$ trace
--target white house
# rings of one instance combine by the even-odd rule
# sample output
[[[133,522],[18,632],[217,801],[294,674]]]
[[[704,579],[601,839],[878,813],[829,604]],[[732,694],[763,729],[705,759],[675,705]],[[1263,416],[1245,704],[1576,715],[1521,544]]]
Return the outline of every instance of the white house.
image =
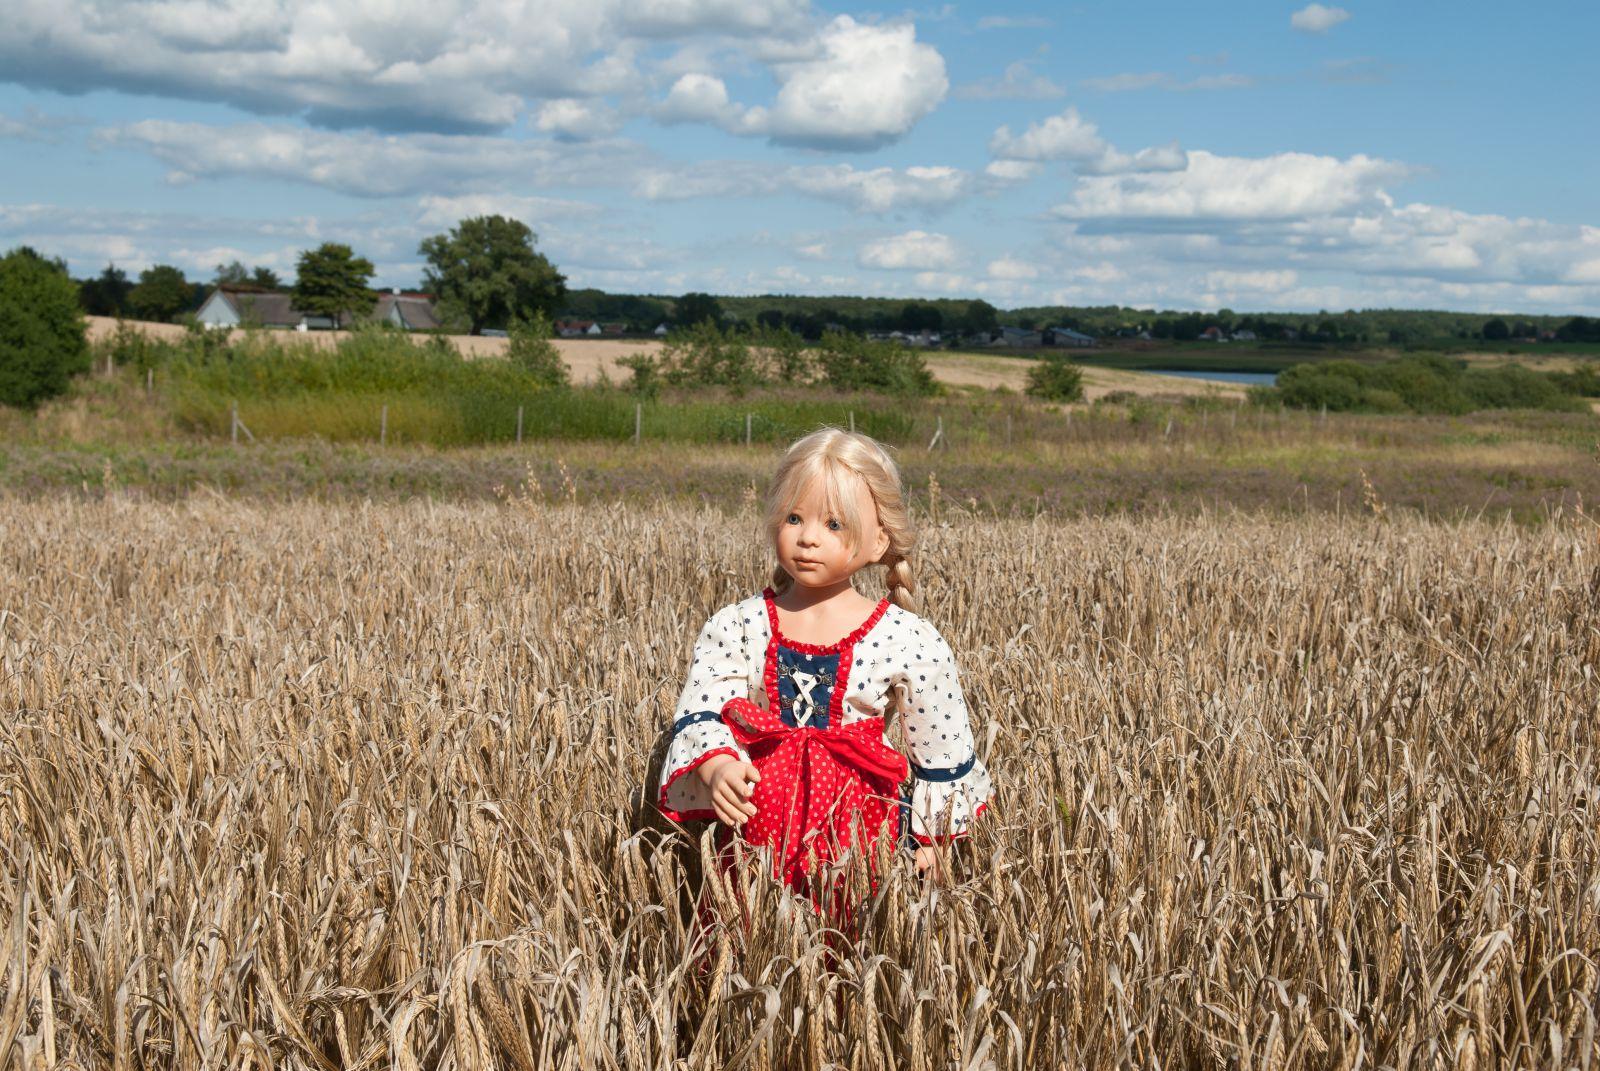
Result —
[[[244,325],[247,321],[264,327],[302,330],[313,329],[332,329],[335,325],[331,317],[303,312],[293,306],[291,294],[275,291],[262,291],[217,287],[206,299],[196,314],[196,320],[209,327],[232,328]],[[380,294],[370,316],[408,331],[436,329],[441,326],[432,300],[428,295],[394,291]],[[347,313],[342,322],[347,325],[355,318]]]

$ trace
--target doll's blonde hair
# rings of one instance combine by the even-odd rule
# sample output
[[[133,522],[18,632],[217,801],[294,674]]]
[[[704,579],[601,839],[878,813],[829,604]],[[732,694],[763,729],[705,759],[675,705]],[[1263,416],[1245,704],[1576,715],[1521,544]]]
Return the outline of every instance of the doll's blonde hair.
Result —
[[[865,485],[877,509],[878,521],[888,538],[888,547],[878,562],[887,568],[886,582],[890,599],[903,609],[915,612],[915,583],[908,556],[916,540],[908,516],[899,469],[883,446],[869,436],[826,426],[792,443],[780,462],[767,497],[765,522],[768,535],[775,540],[779,527],[813,481],[820,480],[828,506],[848,534],[853,548],[863,533],[862,518],[858,516],[852,479]],[[782,592],[793,580],[780,564],[772,574],[772,589]]]

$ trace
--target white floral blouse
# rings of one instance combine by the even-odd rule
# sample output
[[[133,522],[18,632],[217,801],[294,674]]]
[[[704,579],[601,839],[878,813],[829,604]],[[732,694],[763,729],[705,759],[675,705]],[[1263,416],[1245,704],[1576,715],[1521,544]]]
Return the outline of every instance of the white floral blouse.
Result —
[[[659,807],[673,820],[715,819],[708,788],[696,777],[684,776],[715,754],[749,758],[721,716],[726,702],[741,697],[773,711],[789,726],[842,727],[867,718],[884,718],[885,744],[891,716],[899,715],[912,775],[901,795],[901,835],[922,844],[964,835],[992,798],[992,779],[977,753],[954,656],[943,638],[928,621],[883,599],[857,630],[834,644],[816,645],[788,640],[779,629],[771,589],[720,609],[706,622],[695,644],[687,679],[674,713],[673,737],[663,763]]]

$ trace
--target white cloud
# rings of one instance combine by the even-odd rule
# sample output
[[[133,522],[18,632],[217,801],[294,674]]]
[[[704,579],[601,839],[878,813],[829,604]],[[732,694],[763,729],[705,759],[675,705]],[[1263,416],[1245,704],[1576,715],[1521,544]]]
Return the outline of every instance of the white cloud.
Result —
[[[705,197],[774,196],[793,192],[844,204],[861,212],[883,213],[908,208],[934,209],[954,203],[968,192],[973,182],[970,173],[946,166],[913,166],[902,169],[886,167],[861,170],[848,164],[773,166],[745,161],[707,161],[685,167],[656,166],[642,173],[635,186],[636,193],[652,201],[669,201]]]
[[[935,207],[949,204],[960,198],[969,189],[970,177],[965,171],[945,166],[913,166],[900,171],[887,167],[861,171],[844,164],[793,168],[787,173],[788,183],[797,191],[825,198],[844,201],[862,211],[885,212],[906,207]]]
[[[796,247],[795,252],[803,258],[811,260],[822,260],[827,258],[828,252],[826,244],[821,242],[817,242]]]
[[[1174,141],[1166,145],[1141,149],[1132,154],[1124,154],[1109,145],[1099,158],[1080,163],[1076,169],[1081,174],[1107,175],[1140,172],[1181,171],[1188,167],[1188,154]]]
[[[936,292],[951,294],[970,292],[972,288],[965,276],[956,273],[936,271],[924,271],[916,274],[915,279],[916,285],[923,293]]]
[[[1305,32],[1324,33],[1350,18],[1350,14],[1345,8],[1325,6],[1319,3],[1313,3],[1293,13],[1290,20],[1292,28]]]
[[[1083,84],[1088,88],[1102,92],[1122,92],[1155,89],[1182,92],[1208,90],[1247,88],[1254,84],[1254,80],[1248,76],[1236,73],[1226,73],[1182,79],[1168,72],[1129,73],[1084,79]]]
[[[245,123],[223,126],[150,120],[96,131],[92,139],[97,146],[131,148],[146,152],[170,166],[169,181],[236,176],[277,179],[309,184],[360,197],[384,197],[408,194],[480,189],[512,178],[540,185],[603,184],[625,180],[633,166],[632,154],[606,148],[470,135],[342,133],[275,124]]]
[[[1003,159],[991,161],[985,168],[985,175],[1000,183],[1012,183],[1024,181],[1033,177],[1041,170],[1042,165],[1036,162]]]
[[[1032,263],[1008,256],[1003,256],[988,263],[987,272],[990,278],[1005,280],[1021,280],[1037,278],[1039,271]]]
[[[818,30],[809,0],[349,0],[11,0],[0,24],[0,68],[9,80],[31,87],[76,93],[99,88],[225,103],[261,114],[305,116],[318,125],[455,132],[509,127],[535,101],[643,92],[653,49],[665,42],[711,39],[757,60],[805,49]]]
[[[860,24],[847,15],[839,15],[820,34],[818,56],[778,68],[782,84],[769,114],[759,114],[750,123],[781,143],[817,147],[857,149],[877,148],[900,138],[942,101],[949,87],[944,62],[937,49],[915,40],[915,29],[910,23],[882,25]]]
[[[481,193],[455,196],[424,196],[418,200],[417,222],[424,227],[437,228],[453,227],[462,219],[476,216],[501,215],[517,219],[536,228],[540,221],[552,219],[594,217],[605,212],[600,206],[592,203],[535,196]]]
[[[730,101],[725,84],[720,78],[700,72],[688,72],[679,77],[670,89],[666,99],[655,108],[654,113],[659,120],[669,123],[692,122],[709,123],[727,128],[737,126],[746,111]]]
[[[862,246],[858,256],[858,263],[864,267],[898,270],[940,270],[953,267],[957,260],[956,247],[949,237],[943,234],[913,230],[901,234],[874,240]]]
[[[1180,219],[1283,219],[1343,212],[1382,201],[1384,185],[1406,178],[1413,170],[1406,165],[1358,154],[1347,159],[1301,153],[1283,153],[1261,158],[1229,157],[1196,150],[1188,152],[1188,166],[1182,170],[1105,175],[1089,174],[1079,178],[1071,200],[1056,209],[1063,216],[1079,219],[1113,218]]]
[[[1083,118],[1073,106],[1063,112],[1033,124],[1020,134],[1014,135],[1006,124],[999,127],[990,138],[989,151],[999,159],[987,169],[992,177],[1003,182],[1029,177],[1030,172],[1017,165],[1025,163],[1036,167],[1040,161],[1066,160],[1075,162],[1078,172],[1085,174],[1106,175],[1136,172],[1183,170],[1187,165],[1187,156],[1175,141],[1165,146],[1146,148],[1131,154],[1121,152],[1101,137],[1095,124]]]
[[[937,50],[916,40],[911,24],[863,25],[842,14],[822,29],[810,52],[773,62],[781,86],[772,107],[748,106],[732,101],[722,79],[699,70],[683,73],[652,112],[661,122],[704,122],[736,135],[768,136],[774,142],[805,147],[856,150],[876,148],[899,139],[942,100],[948,87],[943,60]]]
[[[599,101],[563,98],[544,102],[539,108],[534,119],[534,126],[542,132],[549,133],[566,140],[580,141],[607,137],[617,132],[622,124],[622,118],[616,110]]]
[[[1298,273],[1293,270],[1270,270],[1248,271],[1218,270],[1207,273],[1204,283],[1209,290],[1231,294],[1246,293],[1281,293],[1298,284]]]
[[[979,18],[976,24],[979,30],[1002,29],[1040,29],[1052,27],[1053,23],[1049,18],[1038,16],[1013,16],[992,15]]]
[[[1046,75],[1034,71],[1029,60],[1018,60],[1008,65],[1000,77],[981,80],[958,87],[953,95],[966,99],[1049,99],[1062,97],[1066,92]]]
[[[1099,157],[1107,147],[1105,141],[1099,137],[1096,124],[1082,118],[1075,107],[1070,107],[1060,114],[1030,125],[1021,135],[1013,135],[1008,125],[1003,125],[994,132],[989,143],[989,150],[994,156],[1005,159],[1035,161],[1074,159],[1084,160]]]

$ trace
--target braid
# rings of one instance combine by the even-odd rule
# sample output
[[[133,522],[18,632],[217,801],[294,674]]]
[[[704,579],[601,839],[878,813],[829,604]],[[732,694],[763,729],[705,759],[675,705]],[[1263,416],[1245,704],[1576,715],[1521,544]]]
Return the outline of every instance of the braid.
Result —
[[[882,560],[887,567],[886,580],[890,600],[902,609],[912,613],[916,612],[917,600],[914,595],[915,581],[910,564],[905,556],[892,550],[887,552]]]

